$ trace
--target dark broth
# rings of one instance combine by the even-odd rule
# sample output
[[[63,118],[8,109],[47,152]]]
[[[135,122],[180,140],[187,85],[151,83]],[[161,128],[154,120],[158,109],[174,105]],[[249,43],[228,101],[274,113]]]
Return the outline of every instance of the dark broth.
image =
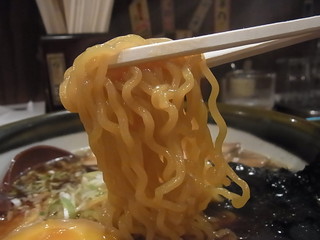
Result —
[[[282,168],[277,169],[264,167],[250,167],[237,163],[230,163],[237,174],[249,184],[251,192],[251,197],[247,204],[241,209],[236,209],[227,201],[220,203],[211,203],[205,212],[209,219],[212,217],[219,218],[220,227],[230,229],[237,235],[239,239],[254,240],[320,240],[320,181],[317,180],[320,175],[320,161],[309,164],[304,170],[294,173]],[[83,164],[80,158],[69,160],[52,161],[37,167],[27,172],[14,182],[12,190],[7,194],[13,199],[19,199],[22,204],[18,207],[13,209],[9,218],[5,221],[0,221],[0,232],[4,234],[18,225],[23,219],[20,214],[27,208],[32,208],[34,204],[33,196],[38,195],[36,202],[43,201],[52,196],[50,192],[53,190],[58,190],[66,184],[80,184],[81,176],[86,173],[97,170],[96,166]],[[41,214],[46,214],[45,218],[54,217],[54,211],[49,210]],[[230,188],[235,192],[240,190],[231,185]],[[78,215],[74,217],[84,217]]]

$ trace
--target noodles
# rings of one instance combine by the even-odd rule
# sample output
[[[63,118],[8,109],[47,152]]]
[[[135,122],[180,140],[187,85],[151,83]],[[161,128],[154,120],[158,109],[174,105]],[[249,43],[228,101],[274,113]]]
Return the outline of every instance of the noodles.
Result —
[[[88,134],[90,146],[97,158],[99,167],[102,171],[108,190],[108,200],[105,207],[107,213],[103,223],[108,231],[121,239],[132,239],[134,235],[141,235],[148,239],[179,239],[183,237],[201,239],[216,239],[217,227],[202,214],[211,200],[222,200],[221,196],[231,200],[235,207],[242,207],[249,198],[249,190],[247,184],[238,177],[223,159],[222,146],[226,133],[226,125],[217,108],[216,103],[218,92],[217,82],[201,56],[191,56],[113,69],[108,69],[108,62],[125,48],[147,44],[160,40],[146,40],[134,35],[128,35],[88,49],[75,60],[74,65],[65,73],[65,79],[60,88],[61,101],[68,110],[79,113],[80,118]],[[214,145],[207,125],[208,109],[201,97],[200,80],[204,77],[209,80],[213,90],[209,100],[210,113],[220,130]],[[224,187],[232,183],[238,184],[243,194],[231,193]]]

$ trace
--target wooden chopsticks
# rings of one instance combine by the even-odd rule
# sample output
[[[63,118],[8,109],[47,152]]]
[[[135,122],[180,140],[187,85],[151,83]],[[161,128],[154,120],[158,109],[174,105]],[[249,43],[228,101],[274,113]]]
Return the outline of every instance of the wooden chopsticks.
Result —
[[[304,41],[319,37],[318,33],[320,29],[320,15],[311,17],[288,21],[270,24],[247,28],[224,32],[212,34],[196,37],[158,43],[131,48],[123,50],[116,59],[110,63],[110,67],[114,67],[136,63],[144,62],[166,58],[205,53],[211,51],[226,50],[218,54],[221,58],[223,54],[228,54],[228,60],[223,60],[224,62],[238,60],[241,55],[245,56],[246,52],[251,56]],[[233,54],[234,60],[230,54],[231,48],[239,54]],[[207,62],[212,62],[214,59]],[[240,48],[235,47],[241,47],[241,53]]]

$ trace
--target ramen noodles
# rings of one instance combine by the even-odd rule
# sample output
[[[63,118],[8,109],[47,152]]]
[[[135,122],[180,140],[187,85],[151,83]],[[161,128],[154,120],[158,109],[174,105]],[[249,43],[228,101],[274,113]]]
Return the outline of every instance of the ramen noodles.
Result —
[[[215,227],[202,212],[212,200],[220,201],[223,197],[229,199],[235,207],[242,207],[249,198],[249,190],[247,184],[236,175],[223,158],[222,151],[222,144],[226,134],[226,125],[217,108],[216,103],[218,84],[201,55],[190,56],[111,69],[107,67],[110,60],[118,55],[122,49],[163,41],[159,39],[146,40],[138,36],[129,35],[113,39],[106,43],[89,48],[75,59],[73,66],[66,71],[64,81],[60,88],[60,95],[63,105],[72,112],[78,113],[88,135],[90,146],[96,157],[108,190],[108,200],[105,206],[107,213],[103,223],[108,231],[120,239],[131,239],[134,235],[143,236],[147,239],[179,239],[185,236],[190,236],[198,239],[215,238]],[[206,78],[212,86],[212,91],[207,108],[201,96],[200,82],[201,78]],[[214,144],[207,126],[208,109],[220,130]],[[226,188],[232,181],[242,189],[242,194],[230,193]]]

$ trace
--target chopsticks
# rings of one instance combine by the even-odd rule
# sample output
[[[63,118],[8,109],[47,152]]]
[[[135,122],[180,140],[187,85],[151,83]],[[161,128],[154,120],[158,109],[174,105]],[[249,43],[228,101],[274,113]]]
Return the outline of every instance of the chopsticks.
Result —
[[[279,48],[300,42],[307,38],[311,39],[319,37],[318,32],[320,29],[320,16],[311,17],[288,21],[235,30],[196,37],[158,43],[131,48],[123,50],[110,64],[110,67],[116,67],[134,63],[138,63],[172,57],[176,57],[204,53],[211,51],[226,50],[225,55],[229,48],[233,48],[238,54],[232,54],[238,60],[240,56],[246,51],[250,52],[250,56],[261,53],[262,49],[267,46],[266,51],[270,51]],[[209,62],[213,64],[217,55],[207,62]],[[233,61],[229,51],[229,57],[227,61]],[[242,45],[242,50],[234,48]],[[218,55],[223,56],[221,51]],[[304,35],[306,38],[300,37]],[[250,46],[249,44],[255,44]]]
[[[220,50],[203,53],[206,60],[208,67],[215,67],[223,64],[257,55],[268,52],[278,49],[296,44],[313,39],[320,38],[320,31],[316,31],[308,33],[292,37],[266,41],[264,42],[252,44]]]

